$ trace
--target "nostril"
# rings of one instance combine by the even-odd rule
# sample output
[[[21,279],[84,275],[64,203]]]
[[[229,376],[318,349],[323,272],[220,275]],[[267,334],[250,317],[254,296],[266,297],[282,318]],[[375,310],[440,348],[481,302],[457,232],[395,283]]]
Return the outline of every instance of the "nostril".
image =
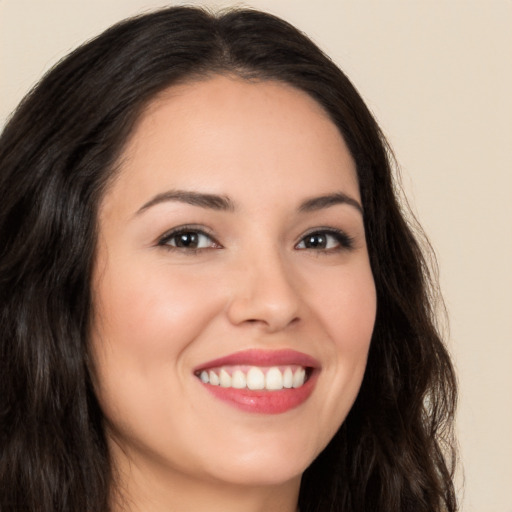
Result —
[[[300,313],[301,301],[298,295],[291,288],[277,287],[275,283],[253,278],[250,283],[239,283],[240,286],[244,285],[242,289],[236,287],[227,305],[226,312],[231,323],[239,326],[243,325],[256,327],[260,325],[272,331],[280,330],[296,324],[301,317]]]

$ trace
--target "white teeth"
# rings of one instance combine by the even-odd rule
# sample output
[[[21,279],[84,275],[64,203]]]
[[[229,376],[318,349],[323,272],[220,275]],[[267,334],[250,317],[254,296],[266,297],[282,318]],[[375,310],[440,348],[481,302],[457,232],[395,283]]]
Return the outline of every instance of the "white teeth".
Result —
[[[305,378],[305,370],[304,368],[301,368],[297,369],[293,376],[293,380],[292,384],[294,388],[296,388],[300,387],[304,384]]]
[[[238,368],[230,370],[226,367],[209,371],[205,370],[201,371],[198,376],[203,383],[228,388],[258,390],[266,389],[271,391],[284,389],[297,388],[303,386],[306,379],[306,370],[304,367],[290,366],[284,368],[284,370],[278,367],[262,368],[254,366],[247,370]]]
[[[292,388],[293,384],[293,373],[290,367],[287,367],[283,375],[283,387],[286,388]]]
[[[223,369],[221,369],[219,379],[220,377],[220,386],[223,387],[231,387],[232,381],[231,376]]]
[[[237,389],[241,389],[245,388],[247,383],[245,374],[240,370],[236,370],[233,372],[232,379],[232,387]]]
[[[247,374],[247,387],[252,390],[260,390],[265,388],[265,376],[261,369],[257,367],[252,367]]]
[[[209,374],[209,380],[211,385],[219,385],[220,383],[219,377],[214,371],[210,371]]]
[[[267,372],[265,378],[265,385],[266,389],[271,390],[279,390],[283,388],[283,376],[280,370],[276,367],[271,367]]]

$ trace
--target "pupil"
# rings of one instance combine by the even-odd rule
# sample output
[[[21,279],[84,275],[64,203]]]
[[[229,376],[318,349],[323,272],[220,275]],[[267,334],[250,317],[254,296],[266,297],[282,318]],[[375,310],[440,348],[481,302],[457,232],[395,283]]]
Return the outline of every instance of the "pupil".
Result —
[[[309,235],[307,242],[307,246],[312,248],[323,247],[325,246],[325,236],[321,235],[311,235],[310,237]]]
[[[197,233],[193,233],[191,232],[189,233],[183,233],[179,235],[177,241],[176,240],[178,248],[179,247],[196,247],[198,243],[198,237]]]

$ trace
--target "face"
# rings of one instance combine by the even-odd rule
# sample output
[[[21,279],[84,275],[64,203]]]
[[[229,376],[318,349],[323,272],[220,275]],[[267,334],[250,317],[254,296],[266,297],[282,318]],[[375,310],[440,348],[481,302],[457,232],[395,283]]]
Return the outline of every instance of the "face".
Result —
[[[272,485],[296,480],[330,440],[344,420],[355,399],[363,377],[376,311],[376,296],[367,251],[355,164],[341,136],[320,106],[306,94],[286,85],[218,77],[169,89],[149,106],[137,125],[122,158],[120,172],[103,199],[99,214],[99,241],[93,288],[95,311],[92,345],[96,368],[96,392],[109,425],[107,430],[117,466],[127,465],[185,480],[219,481],[243,485]]]

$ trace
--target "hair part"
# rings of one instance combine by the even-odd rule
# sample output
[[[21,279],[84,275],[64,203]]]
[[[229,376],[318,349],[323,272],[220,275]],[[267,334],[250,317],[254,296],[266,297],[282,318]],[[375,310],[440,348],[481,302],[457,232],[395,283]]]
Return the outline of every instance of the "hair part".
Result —
[[[433,285],[416,226],[406,221],[397,199],[389,148],[378,126],[351,82],[308,38],[286,22],[258,11],[234,10],[215,16],[199,8],[172,7],[121,22],[75,51],[51,70],[24,100],[7,125],[0,140],[0,371],[3,388],[0,398],[0,508],[2,512],[35,511],[41,512],[108,511],[114,480],[104,430],[104,418],[94,393],[88,343],[93,306],[90,286],[96,248],[98,206],[111,180],[115,178],[127,139],[148,103],[170,86],[220,74],[237,76],[247,80],[276,80],[305,91],[321,105],[339,129],[356,161],[369,254],[377,291],[378,312],[365,375],[357,401],[335,437],[303,475],[299,504],[301,512],[351,511],[454,512],[457,506],[452,479],[454,455],[452,423],[456,398],[456,384],[453,369],[435,323]]]

